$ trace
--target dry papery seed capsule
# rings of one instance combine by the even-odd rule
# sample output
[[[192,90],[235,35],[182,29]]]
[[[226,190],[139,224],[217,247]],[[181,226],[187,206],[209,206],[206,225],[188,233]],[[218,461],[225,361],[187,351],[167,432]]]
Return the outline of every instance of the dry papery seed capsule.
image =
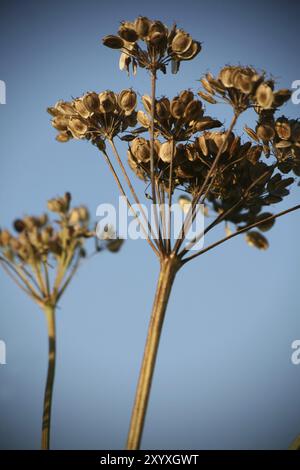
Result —
[[[272,126],[263,124],[264,125],[259,125],[256,130],[256,135],[257,133],[258,138],[264,141],[268,141],[273,139],[275,135],[275,132],[273,127]]]
[[[82,119],[76,118],[70,118],[68,126],[68,128],[71,132],[74,138],[80,139],[84,138],[88,130],[88,127],[86,123]]]
[[[268,109],[272,107],[272,105],[274,98],[273,91],[271,87],[267,84],[265,83],[261,83],[263,84],[260,84],[256,91],[256,99],[257,103],[260,107],[264,109]]]
[[[143,95],[142,97],[142,101],[145,109],[150,115],[151,112],[151,102],[152,104],[151,98],[147,95]]]
[[[114,111],[116,107],[117,101],[116,96],[113,91],[108,90],[108,91],[101,92],[98,96],[99,100],[99,106],[100,112],[105,113],[109,113]]]
[[[61,131],[66,131],[69,123],[69,117],[65,117],[65,116],[60,115],[55,117],[54,118],[51,122],[53,127],[58,130]]]
[[[229,88],[233,86],[232,79],[233,74],[234,70],[234,67],[228,66],[227,66],[222,69],[221,70],[219,74],[219,79],[226,88]]]
[[[179,95],[179,97],[180,101],[186,105],[188,105],[192,100],[193,102],[194,97],[194,93],[192,91],[188,90],[183,90]]]
[[[56,140],[59,142],[64,143],[69,141],[71,137],[69,133],[67,132],[62,132],[60,133],[56,136]]]
[[[197,120],[195,124],[195,130],[199,132],[202,131],[220,127],[222,126],[222,123],[220,121],[213,119],[212,118],[208,116],[204,116]]]
[[[280,107],[290,99],[292,94],[290,90],[286,89],[281,89],[283,90],[278,90],[278,91],[274,93],[274,107]]]
[[[208,80],[207,80],[204,78],[203,77],[200,81],[203,87],[206,91],[207,92],[210,94],[214,94],[215,92]]]
[[[121,49],[124,45],[124,40],[118,36],[112,35],[106,35],[102,40],[103,44],[108,47],[114,49]]]
[[[140,16],[135,20],[134,24],[134,28],[139,38],[144,39],[148,34],[150,29],[151,23],[151,21],[146,17]]]
[[[137,119],[138,121],[143,127],[148,128],[150,125],[150,121],[147,115],[143,111],[139,110],[137,113]]]
[[[233,80],[234,84],[235,87],[245,94],[249,94],[252,92],[254,83],[253,85],[252,77],[242,72],[239,72]]]
[[[277,120],[275,124],[275,129],[277,134],[279,138],[285,140],[289,140],[292,132],[291,127],[287,119],[281,118]]]
[[[249,245],[257,248],[262,250],[266,250],[269,246],[268,240],[260,233],[257,231],[251,231],[247,233],[245,237],[247,242]]]
[[[198,94],[200,97],[206,101],[211,104],[216,104],[217,102],[218,101],[209,94],[201,91],[199,91]]]
[[[76,110],[79,114],[82,117],[86,119],[87,118],[90,116],[90,112],[86,107],[82,99],[80,98],[74,100],[74,106]]]
[[[273,227],[275,223],[275,219],[272,219],[262,223],[258,226],[259,230],[265,232],[269,230]],[[265,212],[266,213],[262,213],[257,217],[256,221],[264,220],[265,219],[272,216],[274,214]]]
[[[150,161],[150,142],[145,139],[141,137],[138,137],[133,140],[130,147],[132,153],[138,162],[146,162]]]
[[[170,102],[168,98],[163,98],[157,102],[156,105],[156,110],[155,108],[157,118],[162,121],[169,119],[170,115]]]
[[[161,144],[159,151],[159,156],[161,160],[167,163],[171,162],[172,160],[173,153],[174,149],[173,146],[174,144],[170,141],[168,141]]]
[[[252,129],[246,126],[245,125],[244,129],[247,134],[254,140],[259,143],[259,139],[255,131]]]
[[[16,219],[13,224],[14,228],[16,231],[16,232],[20,233],[25,230],[26,226],[23,220],[21,219]]]
[[[118,33],[121,38],[128,42],[133,43],[137,41],[138,39],[138,35],[134,28],[134,26],[132,23],[128,22],[123,22],[120,27]]]
[[[0,235],[1,245],[5,247],[6,246],[8,245],[12,237],[9,231],[7,230],[2,230],[0,233]]]
[[[47,203],[48,210],[52,212],[60,212],[61,210],[61,204],[58,199],[49,199]]]
[[[171,46],[172,50],[175,54],[182,53],[186,52],[191,46],[193,41],[191,36],[189,34],[182,30],[177,30],[176,34],[172,41]]]
[[[94,92],[88,92],[90,93],[86,93],[83,97],[83,102],[87,110],[91,112],[91,113],[97,111],[99,108],[100,103],[99,100],[98,94]]]
[[[62,101],[58,101],[55,105],[55,107],[59,112],[60,113],[69,116],[76,114],[72,103],[71,102],[67,102],[60,100]]]
[[[202,117],[203,115],[203,111],[201,102],[196,100],[190,101],[186,108],[184,114],[184,118],[187,122],[194,121]]]
[[[180,97],[176,97],[171,101],[170,110],[170,111],[172,115],[175,119],[179,119],[183,117],[185,110],[186,105],[178,98]]]
[[[201,45],[199,42],[195,41],[193,41],[191,46],[190,47],[186,52],[178,54],[177,52],[176,57],[179,58],[181,60],[190,60],[194,58],[201,50]]]
[[[118,103],[120,107],[125,113],[127,115],[131,114],[134,110],[136,106],[137,102],[137,98],[136,94],[133,90],[128,89],[122,90],[118,96]]]

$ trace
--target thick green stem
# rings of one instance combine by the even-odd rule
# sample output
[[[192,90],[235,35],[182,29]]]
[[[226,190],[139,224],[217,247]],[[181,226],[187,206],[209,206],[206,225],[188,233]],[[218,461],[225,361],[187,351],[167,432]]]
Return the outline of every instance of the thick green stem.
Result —
[[[44,310],[47,322],[48,334],[49,347],[47,380],[46,383],[44,398],[43,414],[42,433],[42,449],[49,450],[50,446],[51,413],[55,372],[56,348],[55,316],[55,307],[51,306],[45,306]]]
[[[166,310],[171,290],[176,274],[182,264],[177,257],[170,256],[161,260],[161,264],[159,277],[147,337],[141,369],[135,397],[127,443],[127,450],[135,450],[139,449],[143,430],[149,397],[155,364]]]

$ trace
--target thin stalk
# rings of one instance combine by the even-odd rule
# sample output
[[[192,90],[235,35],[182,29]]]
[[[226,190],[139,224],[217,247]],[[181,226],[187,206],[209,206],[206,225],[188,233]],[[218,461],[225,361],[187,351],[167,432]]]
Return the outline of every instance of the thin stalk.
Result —
[[[229,127],[226,133],[226,136],[222,144],[219,149],[215,159],[210,169],[207,174],[205,179],[200,189],[196,195],[193,200],[190,208],[181,229],[181,235],[177,240],[174,247],[174,252],[177,254],[184,240],[186,234],[190,228],[195,218],[199,208],[197,209],[196,207],[200,199],[201,199],[203,203],[212,185],[216,175],[213,174],[215,170],[220,159],[229,137],[237,121],[240,114],[236,112],[233,117]],[[208,186],[205,191],[206,184],[208,184]],[[211,181],[209,181],[211,177]]]
[[[151,178],[152,198],[152,202],[154,206],[154,218],[155,228],[157,232],[159,245],[162,253],[163,251],[163,247],[160,226],[158,219],[157,209],[156,204],[157,204],[155,179],[154,168],[154,129],[155,111],[156,89],[156,71],[151,70],[151,108],[150,131],[150,170]]]
[[[201,250],[190,256],[182,260],[182,264],[186,264],[189,261],[199,256],[221,244],[241,234],[246,232],[251,229],[257,227],[262,224],[269,221],[274,220],[280,217],[289,213],[300,209],[300,205],[298,205],[271,216],[269,216],[257,222],[250,224],[243,228],[238,230],[229,236],[225,237],[218,241]]]
[[[131,450],[139,449],[143,430],[149,397],[155,364],[166,310],[172,286],[177,272],[182,264],[177,257],[172,256],[161,260],[160,272],[148,331],[145,347],[143,359],[141,367],[131,419],[126,449]]]
[[[53,389],[55,372],[56,348],[55,318],[55,307],[48,305],[44,307],[44,310],[47,322],[48,336],[49,345],[48,362],[48,367],[47,378],[44,397],[43,415],[42,432],[42,450],[49,450],[50,446],[51,413],[53,393]]]
[[[242,196],[239,201],[238,201],[232,206],[222,213],[210,224],[205,229],[186,245],[184,249],[180,252],[179,256],[182,258],[197,242],[213,228],[220,223],[236,209],[239,205],[243,203],[249,194],[252,188],[254,187],[269,174],[269,171],[266,171],[252,183],[247,189]]]
[[[153,250],[157,256],[159,256],[159,252],[149,237],[149,235],[142,222],[138,216],[136,212],[132,206],[127,196],[119,178],[109,157],[106,151],[102,149],[102,152],[109,167],[111,171],[119,189],[121,194],[125,197],[128,206],[131,210],[138,221],[146,237],[146,239],[150,246]]]
[[[173,189],[172,185],[173,169],[174,150],[175,145],[174,143],[174,139],[172,139],[172,146],[171,159],[169,171],[169,187],[168,208],[168,229],[167,248],[167,252],[171,252],[171,234],[172,226],[171,228],[172,222],[172,213],[171,209],[172,203],[172,195]]]
[[[147,217],[134,188],[129,177],[127,172],[121,159],[113,139],[110,139],[109,142],[112,148],[114,154],[117,160],[125,179],[127,183],[131,193],[144,219],[144,220],[147,224],[150,235],[153,239],[155,242],[155,239],[151,225]]]

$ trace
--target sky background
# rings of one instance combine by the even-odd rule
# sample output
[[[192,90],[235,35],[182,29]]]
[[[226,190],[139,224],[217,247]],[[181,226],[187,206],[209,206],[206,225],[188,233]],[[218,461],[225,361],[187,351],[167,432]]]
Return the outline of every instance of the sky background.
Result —
[[[87,203],[94,218],[98,203],[117,201],[118,193],[110,173],[94,147],[83,142],[57,143],[45,109],[58,100],[80,95],[88,90],[102,91],[108,88],[117,91],[132,86],[142,94],[150,92],[148,76],[139,69],[136,79],[118,71],[118,52],[102,47],[100,37],[117,32],[119,21],[145,15],[171,24],[175,21],[203,43],[203,51],[194,61],[183,63],[179,75],[159,76],[158,93],[174,96],[184,88],[198,89],[197,79],[209,70],[215,73],[226,63],[252,64],[271,73],[283,89],[299,78],[300,2],[264,1],[172,1],[106,2],[98,0],[68,1],[0,0],[0,77],[7,85],[7,105],[0,105],[0,225],[9,227],[14,217],[43,212],[48,198],[72,191],[75,204]],[[299,251],[300,226],[298,213],[293,213],[278,221],[269,235],[270,249],[265,253],[246,246],[243,236],[235,239],[190,263],[178,274],[167,312],[142,443],[144,449],[285,449],[300,431],[300,367],[291,364],[291,342],[300,338]],[[58,355],[52,421],[52,447],[56,449],[116,449],[124,447],[159,265],[146,241],[127,241],[119,255],[105,253],[93,258],[82,267],[63,298],[57,316]],[[7,365],[0,365],[0,449],[39,448],[42,406],[47,360],[45,320],[39,308],[19,290],[4,273],[0,271],[0,337],[7,345]],[[207,105],[208,113],[229,122],[231,109]],[[300,115],[300,105],[289,104],[283,111],[292,118]],[[296,189],[282,208],[298,203],[300,187]],[[253,125],[253,114],[242,115],[238,131],[246,122]]]

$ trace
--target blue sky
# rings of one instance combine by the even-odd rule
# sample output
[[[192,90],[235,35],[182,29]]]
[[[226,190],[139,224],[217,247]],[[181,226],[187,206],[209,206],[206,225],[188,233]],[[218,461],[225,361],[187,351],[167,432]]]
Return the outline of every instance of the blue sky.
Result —
[[[300,6],[295,2],[284,3],[277,1],[229,1],[141,2],[67,1],[2,1],[0,9],[0,78],[7,84],[7,104],[0,107],[0,226],[8,226],[15,216],[43,212],[47,199],[68,190],[74,194],[74,204],[86,203],[94,215],[99,202],[117,202],[118,193],[108,170],[95,148],[85,143],[72,142],[64,145],[57,143],[45,109],[59,99],[80,95],[88,90],[101,91],[108,88],[117,91],[132,86],[142,94],[149,92],[149,79],[143,71],[129,78],[118,70],[118,53],[102,47],[100,37],[116,32],[120,20],[134,18],[140,14],[160,19],[168,24],[176,22],[203,43],[203,51],[194,61],[184,64],[180,74],[159,77],[158,94],[174,96],[183,88],[198,88],[197,80],[208,70],[214,73],[226,63],[251,64],[272,74],[280,87],[289,87],[300,75],[298,56]],[[146,448],[237,448],[286,448],[300,430],[300,366],[291,365],[291,342],[300,337],[299,262],[299,215],[294,213],[278,221],[269,235],[270,249],[266,252],[255,251],[245,244],[243,237],[233,240],[189,264],[177,277],[169,306],[160,348],[142,445]],[[127,241],[120,255],[101,254],[82,267],[62,301],[57,316],[58,340],[58,360],[53,411],[52,448],[122,448],[125,441],[158,270],[158,264],[147,244],[142,241]],[[47,354],[45,323],[41,311],[0,272],[0,338],[7,344],[7,365],[0,367],[0,448],[39,448],[40,427]],[[207,106],[210,114],[229,122],[230,109]],[[300,105],[288,104],[283,112],[291,117],[300,116]],[[295,204],[300,200],[298,187],[282,208]],[[246,113],[240,120],[240,131],[245,123],[253,124],[254,115]]]

